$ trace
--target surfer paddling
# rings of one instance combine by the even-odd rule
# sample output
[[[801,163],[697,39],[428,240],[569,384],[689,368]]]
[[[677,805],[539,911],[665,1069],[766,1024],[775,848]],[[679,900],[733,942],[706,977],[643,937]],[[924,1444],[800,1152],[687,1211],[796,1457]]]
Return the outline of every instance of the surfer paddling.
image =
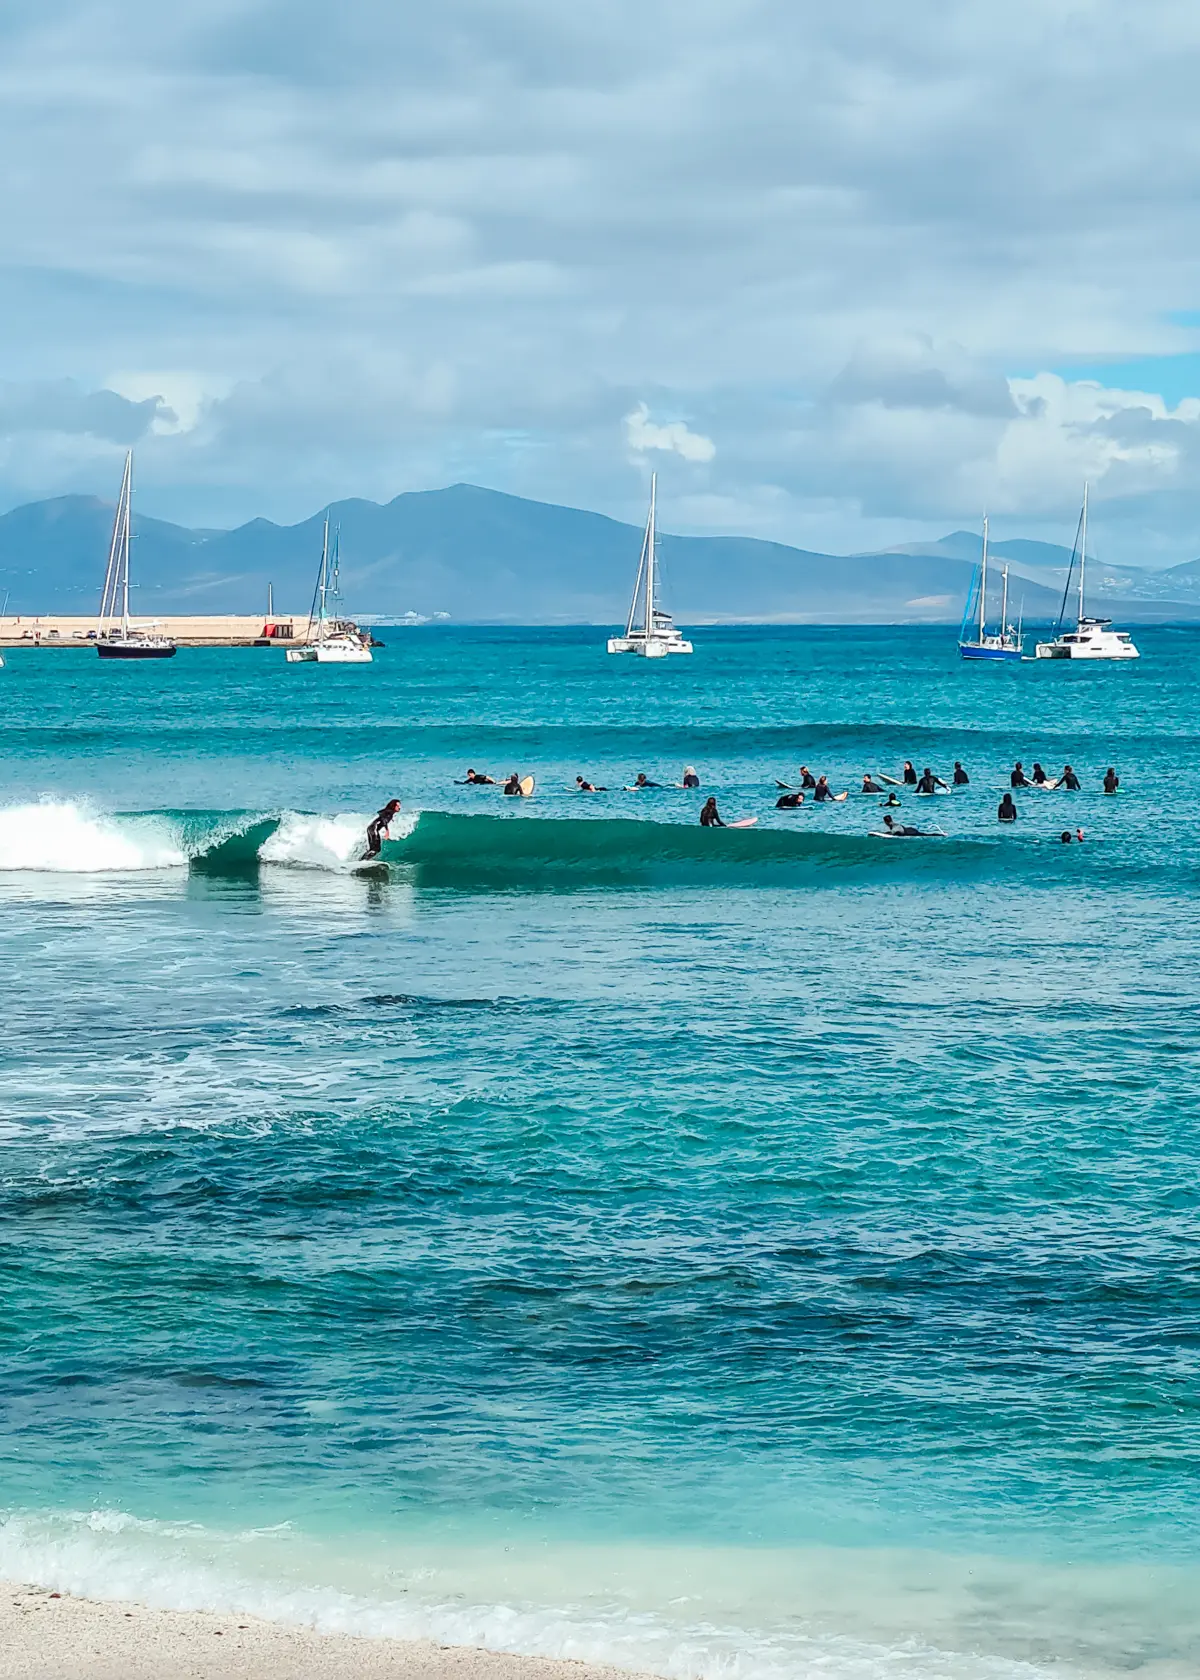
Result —
[[[385,805],[368,825],[366,836],[366,850],[359,861],[369,861],[380,856],[383,839],[390,839],[389,824],[401,808],[401,801],[395,797]]]

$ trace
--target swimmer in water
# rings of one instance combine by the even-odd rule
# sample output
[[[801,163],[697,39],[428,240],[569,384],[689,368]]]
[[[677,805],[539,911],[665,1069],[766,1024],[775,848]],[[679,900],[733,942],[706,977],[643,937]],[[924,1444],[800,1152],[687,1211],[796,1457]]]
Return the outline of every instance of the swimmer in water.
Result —
[[[916,785],[918,778],[912,761],[905,761],[902,773],[902,780],[905,785]]]
[[[719,815],[715,796],[710,796],[706,801],[701,811],[699,820],[701,826],[710,827],[722,827],[726,826]]]
[[[925,767],[921,776],[917,783],[916,790],[918,794],[931,795],[935,793],[939,787],[944,789],[948,786],[941,778],[934,775],[929,767]]]
[[[1106,795],[1115,794],[1119,789],[1120,781],[1113,767],[1109,767],[1104,774],[1103,790]]]
[[[893,790],[886,800],[881,802],[882,807],[900,807],[902,802]]]
[[[998,809],[998,822],[1013,822],[1017,820],[1018,813],[1012,798],[1011,792],[1006,792],[1003,797]]]
[[[693,766],[686,766],[684,770],[681,785],[684,789],[697,789],[700,785],[700,780]]]
[[[864,794],[878,794],[884,792],[884,788],[873,780],[872,776],[869,773],[864,775],[861,791]]]
[[[955,787],[969,785],[969,777],[962,765],[960,761],[955,761],[952,780]]]
[[[804,803],[805,796],[802,790],[783,794],[776,802],[776,809],[796,809]]]
[[[1070,830],[1063,830],[1060,835],[1060,842],[1063,844],[1070,844],[1073,840],[1073,836]]]
[[[1070,764],[1065,764],[1057,785],[1071,791],[1079,791],[1081,785],[1077,776]]]
[[[393,798],[382,808],[368,826],[366,836],[366,849],[359,861],[368,861],[379,856],[383,840],[389,838],[389,824],[402,807],[399,798]]]
[[[1015,788],[1025,788],[1032,785],[1025,776],[1022,761],[1016,761],[1010,776],[1010,787]]]

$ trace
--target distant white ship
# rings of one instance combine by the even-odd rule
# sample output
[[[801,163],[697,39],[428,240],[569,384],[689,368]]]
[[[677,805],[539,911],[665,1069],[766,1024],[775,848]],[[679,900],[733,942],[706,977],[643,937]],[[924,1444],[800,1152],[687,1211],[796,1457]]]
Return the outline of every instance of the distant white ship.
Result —
[[[632,654],[656,659],[671,654],[693,654],[693,644],[684,638],[671,616],[658,605],[656,510],[656,474],[652,474],[650,504],[636,580],[624,635],[608,639],[607,647],[608,654]]]
[[[1055,637],[1049,641],[1036,643],[1037,659],[1108,660],[1126,660],[1139,658],[1140,654],[1129,633],[1111,629],[1111,620],[1085,616],[1085,582],[1088,494],[1088,487],[1085,483],[1078,544],[1079,555],[1078,608],[1076,630],[1063,633],[1061,627],[1071,580],[1071,569],[1069,569]]]

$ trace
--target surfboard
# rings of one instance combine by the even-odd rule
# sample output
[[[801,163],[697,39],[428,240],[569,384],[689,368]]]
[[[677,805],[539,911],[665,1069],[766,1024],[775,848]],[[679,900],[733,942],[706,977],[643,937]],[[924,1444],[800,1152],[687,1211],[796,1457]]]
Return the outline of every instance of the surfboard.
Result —
[[[758,816],[752,816],[725,824],[729,828],[748,828],[756,825],[758,821]]]
[[[896,839],[902,838],[907,839],[922,838],[947,837],[945,831],[938,830],[926,830],[914,835],[904,834],[895,830],[869,831],[869,837],[879,838]]]
[[[535,780],[532,775],[528,775],[520,780],[519,787],[521,797],[529,797],[534,792],[535,784]]]
[[[877,773],[877,779],[887,785],[898,787],[907,785],[902,778],[895,778],[882,773]]]

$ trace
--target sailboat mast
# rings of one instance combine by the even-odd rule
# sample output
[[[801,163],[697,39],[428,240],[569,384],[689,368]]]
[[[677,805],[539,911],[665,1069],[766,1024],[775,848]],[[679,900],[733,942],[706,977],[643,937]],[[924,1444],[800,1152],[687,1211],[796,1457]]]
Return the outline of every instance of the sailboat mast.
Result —
[[[132,451],[128,452],[124,488],[125,492],[123,515],[122,554],[122,631],[125,638],[129,638],[129,560],[131,513],[132,465]]]
[[[982,646],[985,633],[987,581],[988,543],[988,520],[985,513],[983,524],[981,575],[978,636]]]
[[[1002,577],[1002,604],[1000,626],[1000,632],[1002,640],[1008,634],[1007,613],[1009,568],[1006,560],[1003,568]]]
[[[645,613],[645,634],[648,639],[652,636],[654,628],[655,571],[656,557],[656,473],[652,473],[650,507],[648,523]]]
[[[1080,571],[1079,580],[1078,607],[1078,618],[1081,625],[1084,617],[1084,607],[1085,603],[1084,586],[1086,555],[1087,521],[1088,505],[1088,484],[1085,480],[1081,525]]]
[[[323,638],[324,629],[326,618],[326,600],[328,581],[328,550],[329,520],[327,514],[324,523],[323,546],[319,588],[319,604],[318,635],[319,639]]]

